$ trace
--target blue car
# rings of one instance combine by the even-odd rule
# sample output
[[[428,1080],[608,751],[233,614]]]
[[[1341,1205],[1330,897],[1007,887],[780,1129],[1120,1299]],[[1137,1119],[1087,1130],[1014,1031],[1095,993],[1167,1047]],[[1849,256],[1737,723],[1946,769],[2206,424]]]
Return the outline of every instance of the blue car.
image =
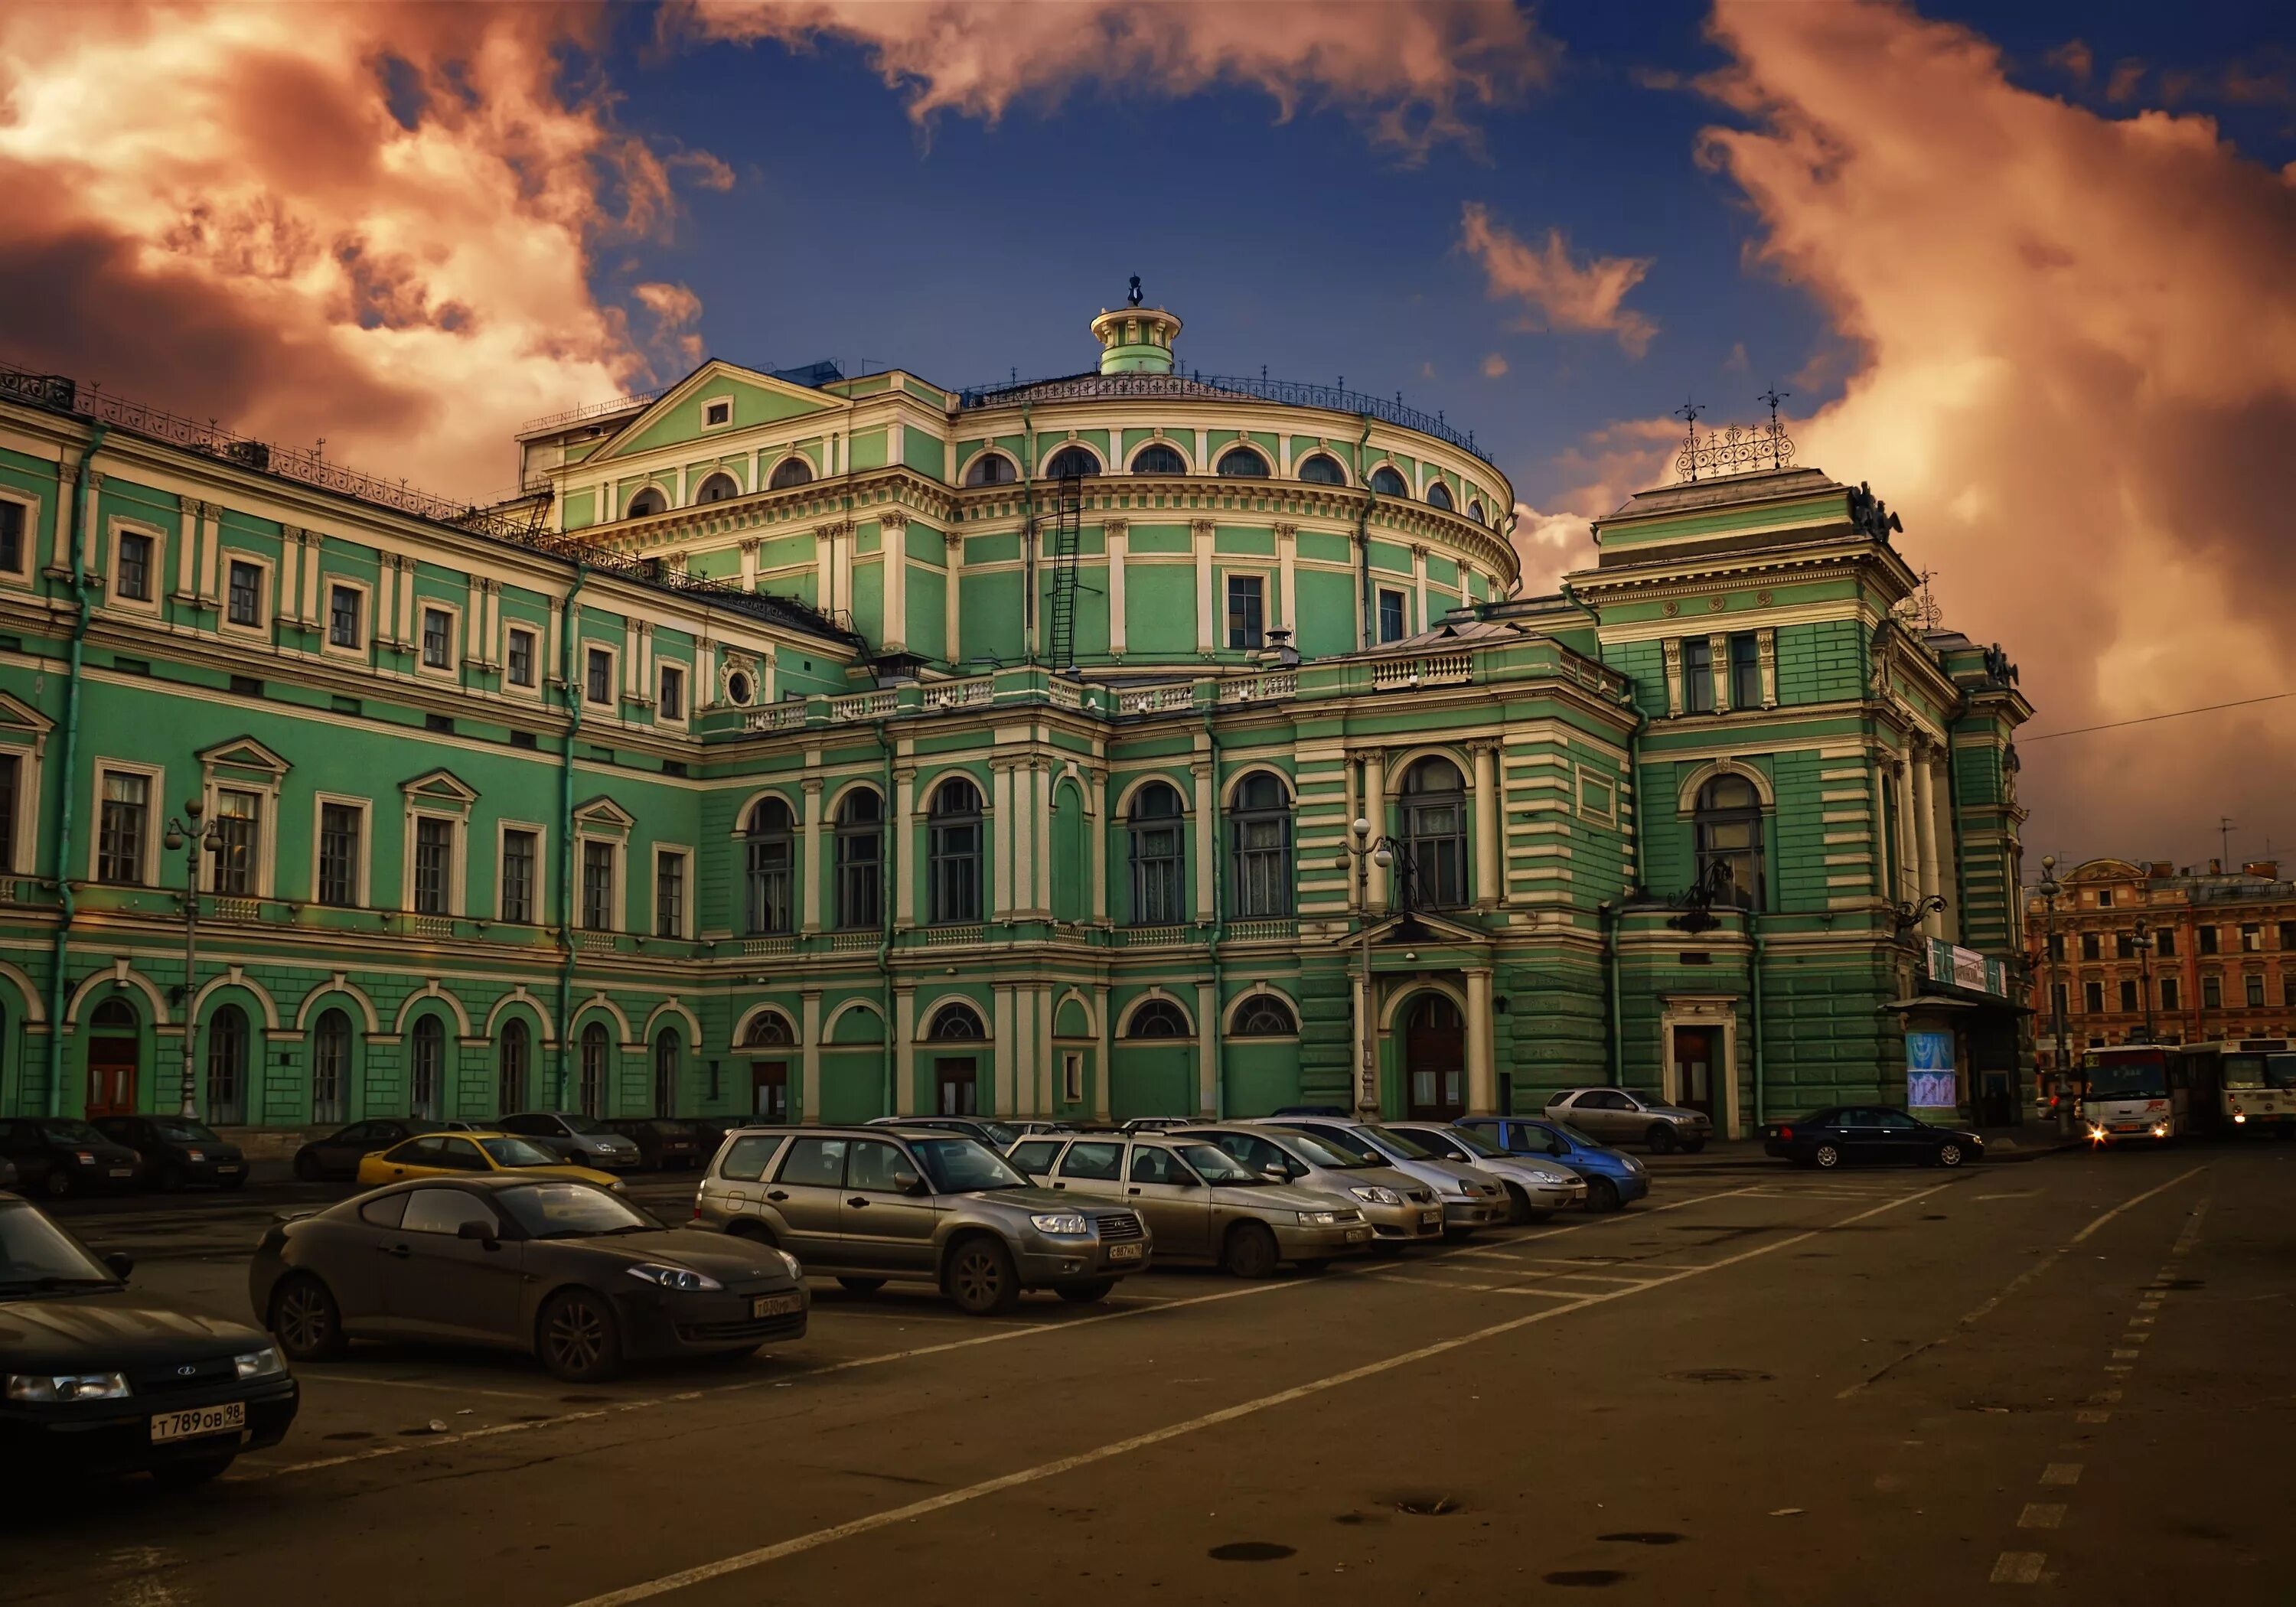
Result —
[[[1585,1178],[1587,1184],[1587,1209],[1595,1211],[1618,1210],[1628,1202],[1646,1197],[1650,1190],[1648,1173],[1640,1160],[1616,1149],[1607,1147],[1569,1124],[1546,1119],[1467,1116],[1455,1124],[1474,1132],[1492,1144],[1512,1154],[1538,1156],[1556,1160]]]

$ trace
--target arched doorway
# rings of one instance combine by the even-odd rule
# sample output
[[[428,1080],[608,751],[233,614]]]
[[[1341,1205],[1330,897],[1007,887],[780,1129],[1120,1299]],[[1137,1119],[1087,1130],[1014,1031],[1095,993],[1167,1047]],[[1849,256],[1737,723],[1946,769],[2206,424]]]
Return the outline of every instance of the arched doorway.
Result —
[[[1457,1006],[1445,995],[1427,993],[1410,1003],[1406,1018],[1404,1049],[1408,1115],[1414,1119],[1449,1120],[1465,1113],[1464,1021]]]
[[[107,998],[94,1008],[90,1021],[86,1115],[90,1119],[135,1114],[139,1076],[140,1036],[138,1018],[133,1007],[122,998]]]
[[[751,1086],[750,1115],[771,1123],[789,1120],[790,1057],[786,1053],[770,1057],[750,1059]],[[743,1038],[744,1046],[757,1050],[788,1050],[796,1047],[796,1036],[785,1016],[768,1009],[757,1014],[750,1023]]]

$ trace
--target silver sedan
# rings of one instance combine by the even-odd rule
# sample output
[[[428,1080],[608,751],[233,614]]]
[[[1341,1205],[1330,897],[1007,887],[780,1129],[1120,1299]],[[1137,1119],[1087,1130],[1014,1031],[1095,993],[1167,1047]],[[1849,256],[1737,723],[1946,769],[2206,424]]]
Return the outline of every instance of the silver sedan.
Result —
[[[1472,1166],[1497,1177],[1505,1187],[1510,1207],[1510,1222],[1517,1225],[1545,1221],[1558,1209],[1584,1205],[1587,1193],[1586,1180],[1561,1165],[1499,1150],[1475,1133],[1444,1123],[1405,1120],[1387,1123],[1440,1158]]]

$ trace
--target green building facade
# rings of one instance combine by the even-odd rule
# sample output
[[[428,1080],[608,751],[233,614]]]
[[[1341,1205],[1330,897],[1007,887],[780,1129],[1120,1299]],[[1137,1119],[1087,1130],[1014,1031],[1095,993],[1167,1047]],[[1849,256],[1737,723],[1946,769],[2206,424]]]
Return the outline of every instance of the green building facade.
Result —
[[[1647,491],[1600,526],[1601,559],[1554,597],[1517,597],[1510,484],[1464,435],[1390,403],[1326,389],[1184,376],[1172,314],[1134,306],[1096,318],[1097,371],[986,392],[953,392],[904,373],[767,374],[713,360],[664,392],[537,423],[521,435],[521,499],[467,511],[34,374],[0,376],[0,1112],[176,1109],[189,1022],[193,1103],[217,1126],[291,1129],[390,1113],[474,1119],[527,1106],[849,1119],[939,1109],[1086,1118],[1359,1103],[1392,1113],[1537,1108],[1555,1086],[1606,1081],[1706,1105],[1728,1129],[1840,1097],[1905,1098],[1907,1029],[1947,1023],[1972,1066],[2030,1053],[1999,1000],[1932,974],[1931,953],[2019,951],[2013,729],[2030,713],[2000,653],[1913,622],[1915,579],[1864,489],[1777,467]],[[185,993],[186,877],[197,858],[199,947]]]

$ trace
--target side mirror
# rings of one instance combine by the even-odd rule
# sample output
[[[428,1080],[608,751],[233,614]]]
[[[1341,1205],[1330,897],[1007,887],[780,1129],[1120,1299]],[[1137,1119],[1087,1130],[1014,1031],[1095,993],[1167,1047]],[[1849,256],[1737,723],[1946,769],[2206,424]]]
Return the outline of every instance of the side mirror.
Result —
[[[1272,1163],[1262,1168],[1262,1177],[1270,1182],[1277,1184],[1288,1184],[1292,1179],[1292,1175],[1288,1168],[1279,1163]]]
[[[894,1173],[892,1180],[896,1190],[904,1194],[921,1194],[926,1192],[923,1179],[915,1172],[903,1170]]]
[[[123,1282],[127,1281],[133,1270],[135,1263],[131,1256],[124,1252],[113,1251],[106,1254],[102,1258],[104,1266],[117,1277]]]
[[[479,1242],[489,1248],[496,1248],[500,1242],[497,1228],[480,1221],[465,1220],[458,1226],[457,1236],[460,1240]]]

